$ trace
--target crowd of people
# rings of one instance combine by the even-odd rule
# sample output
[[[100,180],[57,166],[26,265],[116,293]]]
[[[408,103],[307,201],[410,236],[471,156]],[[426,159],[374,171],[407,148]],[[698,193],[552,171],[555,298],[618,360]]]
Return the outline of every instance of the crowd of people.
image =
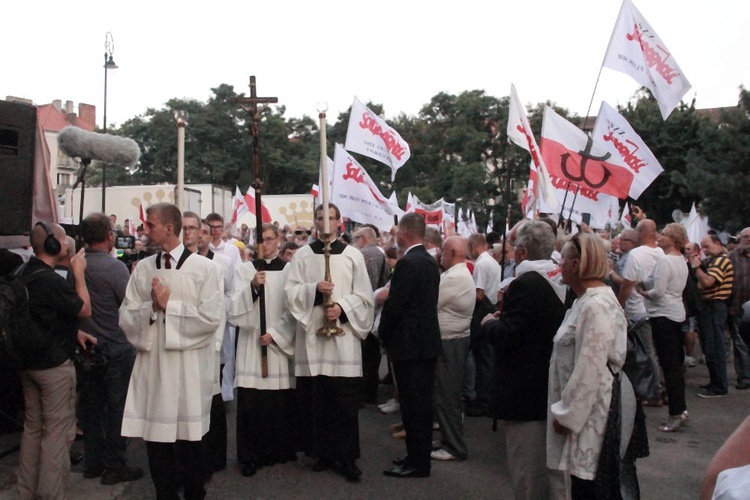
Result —
[[[401,411],[398,429],[407,449],[383,475],[396,478],[429,478],[432,461],[468,460],[470,453],[463,436],[464,416],[488,416],[503,423],[509,471],[515,498],[640,498],[635,460],[648,455],[648,433],[681,431],[692,416],[686,407],[684,369],[694,365],[696,332],[709,377],[697,397],[720,398],[729,394],[724,331],[733,346],[737,391],[750,388],[750,340],[741,325],[744,304],[750,300],[750,227],[727,245],[715,233],[691,243],[682,224],[669,224],[660,229],[647,217],[617,235],[581,228],[571,236],[547,218],[521,222],[506,234],[442,235],[415,213],[406,214],[390,232],[359,224],[351,233],[338,234],[342,216],[337,206],[317,207],[313,228],[285,228],[265,223],[254,236],[246,226],[235,229],[214,212],[205,218],[164,202],[148,207],[144,224],[133,231],[129,220],[120,228],[114,217],[96,213],[82,221],[80,234],[85,247],[78,252],[60,225],[39,222],[29,234],[33,255],[25,265],[12,253],[3,252],[3,271],[26,277],[32,321],[48,341],[18,370],[26,409],[17,477],[20,498],[63,498],[70,467],[70,446],[78,431],[84,436],[84,477],[110,485],[140,479],[145,471],[126,463],[128,438],[143,438],[157,499],[205,498],[205,481],[228,465],[226,402],[236,398],[236,468],[247,478],[274,464],[297,460],[300,452],[313,459],[312,472],[331,470],[352,482],[360,481],[359,409],[379,402],[379,371],[385,354],[394,397],[380,408],[385,412]],[[642,406],[666,406],[665,420],[656,426],[646,421]],[[636,344],[646,352],[638,372],[631,368]],[[133,236],[135,248],[115,249],[121,236]]]

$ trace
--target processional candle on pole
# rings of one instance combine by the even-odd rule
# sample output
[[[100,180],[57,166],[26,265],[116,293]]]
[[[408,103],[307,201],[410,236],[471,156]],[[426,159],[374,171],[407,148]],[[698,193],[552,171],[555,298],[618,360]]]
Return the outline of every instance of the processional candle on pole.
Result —
[[[318,102],[317,107],[319,112],[320,128],[320,160],[322,203],[321,215],[323,218],[323,229],[322,240],[324,243],[325,281],[331,282],[330,261],[330,248],[332,237],[329,212],[329,186],[327,162],[327,150],[326,119],[327,103],[323,102]],[[316,331],[317,335],[324,337],[329,340],[334,336],[339,336],[344,335],[344,331],[336,325],[337,320],[330,320],[325,317],[323,326]],[[326,312],[336,305],[333,301],[331,295],[327,295],[323,305]]]

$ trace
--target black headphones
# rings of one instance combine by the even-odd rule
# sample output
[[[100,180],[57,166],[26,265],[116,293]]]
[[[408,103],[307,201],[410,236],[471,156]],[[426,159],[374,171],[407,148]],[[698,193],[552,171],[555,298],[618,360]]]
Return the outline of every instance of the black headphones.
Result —
[[[35,225],[43,227],[47,235],[44,241],[44,248],[45,252],[49,255],[54,256],[59,254],[62,248],[60,243],[55,236],[53,231],[47,223],[43,221],[40,221]]]

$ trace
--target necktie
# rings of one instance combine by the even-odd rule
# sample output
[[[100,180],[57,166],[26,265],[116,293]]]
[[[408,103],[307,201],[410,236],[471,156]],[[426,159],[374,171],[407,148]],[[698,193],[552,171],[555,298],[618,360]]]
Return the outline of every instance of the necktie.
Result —
[[[169,253],[164,253],[165,269],[171,269],[171,261],[170,257],[171,257]]]

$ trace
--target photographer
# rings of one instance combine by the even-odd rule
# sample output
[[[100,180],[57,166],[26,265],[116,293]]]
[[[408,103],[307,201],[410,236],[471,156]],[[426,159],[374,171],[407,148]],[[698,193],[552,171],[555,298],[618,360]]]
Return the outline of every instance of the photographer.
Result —
[[[85,278],[92,304],[92,316],[81,323],[81,329],[97,338],[96,348],[89,347],[82,357],[90,362],[86,384],[81,397],[82,422],[84,433],[85,465],[84,478],[102,477],[101,484],[110,485],[138,479],[144,475],[140,467],[127,467],[125,459],[126,439],[121,436],[121,425],[130,376],[135,358],[135,350],[126,338],[119,326],[119,307],[124,298],[129,276],[128,267],[110,255],[115,243],[116,235],[109,218],[104,213],[95,213],[88,216],[82,223],[83,238],[87,246]]]

